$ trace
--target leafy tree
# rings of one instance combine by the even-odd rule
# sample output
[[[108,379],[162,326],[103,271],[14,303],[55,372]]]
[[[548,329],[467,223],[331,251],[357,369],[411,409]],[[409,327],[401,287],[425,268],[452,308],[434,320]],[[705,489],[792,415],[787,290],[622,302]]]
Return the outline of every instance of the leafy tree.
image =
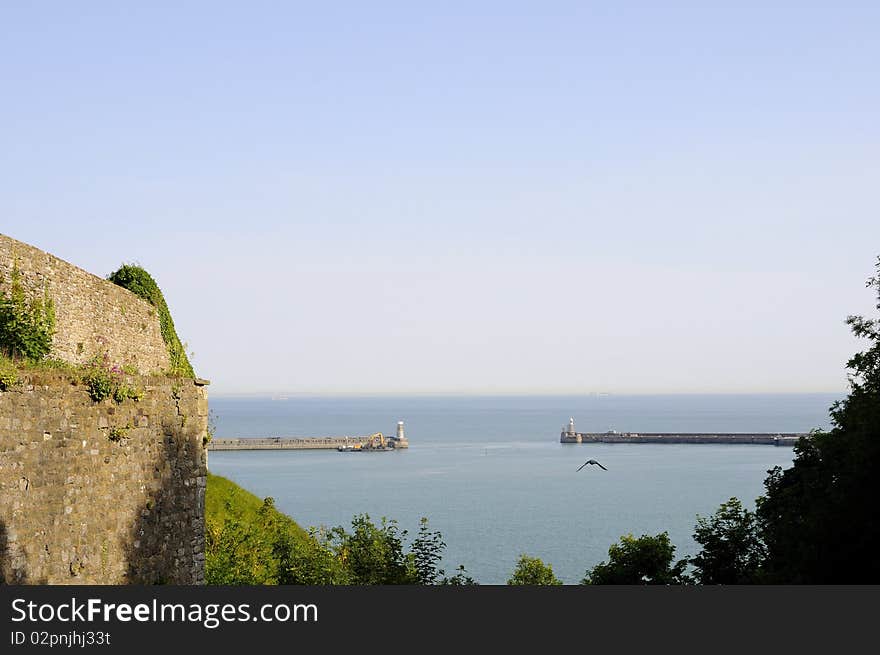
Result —
[[[396,521],[383,518],[380,525],[374,524],[366,514],[355,516],[352,522],[353,533],[349,533],[341,526],[331,529],[321,540],[327,553],[331,553],[341,565],[347,577],[345,584],[366,585],[381,584],[436,585],[476,585],[476,581],[468,575],[464,567],[459,565],[454,575],[448,576],[439,566],[445,546],[440,533],[429,529],[427,518],[421,518],[419,534],[409,547],[408,551],[404,552],[404,542],[407,532],[399,530]]]
[[[441,578],[437,584],[447,586],[469,586],[478,585],[475,579],[469,576],[464,566],[459,564],[455,574],[451,576],[445,576]]]
[[[383,518],[379,526],[375,525],[366,513],[354,517],[352,524],[353,533],[349,533],[339,526],[330,531],[330,541],[335,552],[350,573],[351,584],[357,585],[398,584],[416,584],[417,575],[404,553],[403,540],[407,533],[399,529],[396,521]]]
[[[450,585],[454,586],[477,585],[476,581],[468,575],[464,567],[460,565],[453,576],[446,576],[445,570],[439,567],[443,551],[446,546],[439,531],[430,531],[428,527],[428,521],[427,517],[421,517],[418,537],[413,542],[407,555],[411,570],[410,576],[414,584],[427,585]]]
[[[880,513],[876,507],[880,492],[880,320],[851,315],[846,321],[855,336],[869,340],[868,349],[850,358],[847,363],[850,392],[847,398],[834,404],[831,409],[832,431],[811,433],[796,444],[794,464],[790,469],[773,468],[765,481],[766,493],[758,501],[757,511],[767,548],[767,571],[769,581],[777,583],[841,584],[880,583]],[[876,290],[880,311],[880,261],[878,257],[875,276],[868,280],[867,286]]]
[[[655,536],[643,535],[637,538],[630,534],[620,538],[620,542],[609,547],[609,562],[602,562],[586,572],[581,584],[617,584],[630,585],[681,584],[687,581],[684,575],[684,570],[687,565],[687,560],[682,560],[673,565],[675,546],[671,544],[667,533],[663,532]]]
[[[507,582],[508,585],[561,585],[562,583],[554,574],[551,566],[544,564],[540,558],[534,558],[522,553],[519,559],[513,574]]]
[[[442,540],[441,533],[429,531],[427,518],[422,517],[420,521],[420,528],[418,537],[414,540],[411,546],[411,557],[417,583],[424,585],[436,584],[438,580],[445,572],[439,568],[439,563],[442,558],[442,553],[446,545]]]
[[[722,504],[712,517],[698,517],[693,540],[702,546],[702,550],[688,561],[695,567],[694,576],[698,584],[745,584],[757,582],[760,578],[761,567],[766,556],[766,550],[761,536],[759,523],[755,514],[742,506],[741,502],[735,497]]]

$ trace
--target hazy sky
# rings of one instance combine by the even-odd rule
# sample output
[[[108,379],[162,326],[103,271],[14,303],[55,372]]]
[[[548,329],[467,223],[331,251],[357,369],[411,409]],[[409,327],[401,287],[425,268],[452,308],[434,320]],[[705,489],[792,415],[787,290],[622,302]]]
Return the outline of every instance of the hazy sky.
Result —
[[[843,323],[847,314],[872,312],[874,297],[863,285],[880,250],[880,2],[755,3],[505,2],[204,2],[5,2],[0,7],[0,230],[103,276],[123,262],[140,262],[158,279],[200,374],[213,380],[212,393],[259,391],[663,392],[836,391],[846,388],[844,361],[862,346]]]

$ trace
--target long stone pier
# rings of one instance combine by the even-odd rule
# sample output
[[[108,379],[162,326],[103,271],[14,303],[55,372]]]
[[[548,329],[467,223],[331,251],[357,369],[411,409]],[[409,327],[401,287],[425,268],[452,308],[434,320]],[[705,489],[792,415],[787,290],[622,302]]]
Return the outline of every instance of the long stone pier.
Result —
[[[353,438],[349,441],[346,437],[289,438],[273,437],[267,438],[214,438],[207,445],[208,451],[241,450],[300,450],[323,449],[334,449],[349,443],[363,443],[367,440]]]
[[[676,444],[688,443],[693,444],[759,444],[779,446],[792,446],[806,433],[633,433],[629,432],[581,433],[562,431],[560,439],[561,443],[643,443]]]
[[[369,440],[370,436],[345,436],[343,437],[322,437],[284,438],[280,437],[248,438],[214,438],[207,445],[208,451],[276,450],[298,450],[337,449],[341,447],[363,447]],[[401,440],[393,437],[386,440],[391,448],[398,449],[408,448],[408,442],[405,438]]]
[[[778,446],[794,446],[801,437],[806,436],[806,433],[713,433],[709,432],[691,433],[645,433],[609,431],[602,433],[580,433],[575,430],[574,419],[570,418],[568,425],[563,427],[560,436],[560,442],[573,444],[590,443],[624,443],[691,444],[762,444]]]
[[[407,449],[409,445],[404,429],[404,421],[398,421],[395,435],[386,437],[380,432],[369,435],[347,436],[301,437],[266,437],[244,438],[214,438],[207,445],[207,449],[211,451],[272,450],[300,450],[333,449],[345,448],[347,450],[368,451],[377,449],[375,447],[365,448],[375,438],[382,439],[389,449]],[[372,446],[377,445],[374,441]]]

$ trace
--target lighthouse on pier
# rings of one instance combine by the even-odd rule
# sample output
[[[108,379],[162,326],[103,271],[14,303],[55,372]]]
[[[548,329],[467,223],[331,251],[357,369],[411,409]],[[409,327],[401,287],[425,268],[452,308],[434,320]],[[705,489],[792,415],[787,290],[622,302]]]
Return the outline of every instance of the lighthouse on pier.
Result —
[[[390,440],[391,444],[394,448],[408,448],[409,444],[407,439],[405,435],[404,427],[404,423],[401,419],[397,424],[396,434],[394,438]]]
[[[568,425],[564,427],[559,438],[561,443],[582,443],[582,435],[576,433],[573,416],[570,419]]]

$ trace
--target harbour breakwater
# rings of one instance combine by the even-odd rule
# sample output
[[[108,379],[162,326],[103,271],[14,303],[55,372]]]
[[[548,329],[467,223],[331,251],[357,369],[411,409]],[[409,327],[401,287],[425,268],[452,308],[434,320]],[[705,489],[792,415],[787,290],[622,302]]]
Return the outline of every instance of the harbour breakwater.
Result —
[[[806,433],[647,433],[625,432],[610,431],[602,433],[580,433],[575,431],[573,418],[562,431],[560,437],[560,443],[643,443],[676,444],[688,443],[693,444],[758,444],[780,446],[793,446]]]
[[[696,444],[759,444],[779,446],[793,446],[805,434],[787,433],[577,433],[573,435],[563,433],[560,439],[561,443],[644,443],[677,444],[687,443]]]
[[[409,447],[408,439],[405,434],[403,420],[397,423],[396,435],[387,438],[381,433],[359,436],[294,437],[229,438],[214,438],[207,445],[207,450],[218,451],[263,450],[313,450],[322,449],[371,450],[369,446],[377,445],[377,439],[384,449],[405,449]]]
[[[347,447],[364,446],[369,440],[370,436],[354,436],[350,437],[333,437],[289,438],[276,437],[262,438],[216,438],[211,440],[207,447],[209,451],[269,450],[302,450],[335,449]],[[393,448],[408,448],[408,443],[398,441],[394,439],[389,439],[389,445]]]

